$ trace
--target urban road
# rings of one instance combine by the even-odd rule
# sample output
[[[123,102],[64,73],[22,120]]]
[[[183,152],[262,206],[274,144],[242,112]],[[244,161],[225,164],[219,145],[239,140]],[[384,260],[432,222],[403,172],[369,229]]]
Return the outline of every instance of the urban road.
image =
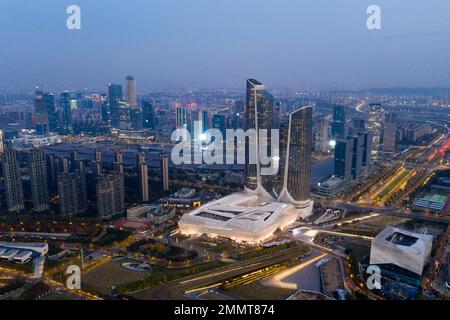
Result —
[[[194,289],[212,286],[234,277],[252,272],[282,262],[297,258],[303,253],[298,246],[279,251],[256,258],[238,262],[222,267],[176,280],[150,288],[143,289],[130,294],[130,295],[140,299],[190,299],[186,296],[186,292]]]
[[[390,207],[363,206],[351,203],[347,203],[338,201],[331,201],[326,203],[327,207],[349,211],[352,210],[364,212],[371,212],[376,213],[382,215],[399,217],[419,220],[423,220],[443,223],[450,224],[450,217],[440,216],[411,211],[406,211]]]

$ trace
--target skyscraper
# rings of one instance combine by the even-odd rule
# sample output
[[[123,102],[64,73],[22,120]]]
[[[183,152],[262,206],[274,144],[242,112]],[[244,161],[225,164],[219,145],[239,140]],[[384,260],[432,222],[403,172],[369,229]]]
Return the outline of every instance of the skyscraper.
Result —
[[[289,117],[289,121],[281,125],[280,140],[280,163],[278,175],[279,177],[277,186],[278,198],[279,201],[290,203],[296,206],[305,207],[310,205],[311,173],[311,157],[313,140],[312,137],[312,115],[313,111],[312,107],[304,107],[291,113]]]
[[[109,106],[111,126],[114,128],[119,128],[120,122],[120,117],[119,113],[120,103],[123,99],[123,95],[122,86],[121,86],[117,84],[109,84],[108,89],[108,98]]]
[[[214,114],[212,118],[212,128],[217,129],[221,132],[224,139],[227,137],[225,137],[226,131],[226,119],[225,115],[221,114]]]
[[[142,111],[143,127],[146,128],[151,129],[155,129],[155,117],[152,103],[148,101],[143,100],[142,103]]]
[[[274,102],[273,96],[268,92],[263,84],[258,81],[253,79],[247,80],[246,105],[246,130],[253,129],[256,131],[256,141],[247,141],[245,145],[245,187],[247,191],[254,191],[260,194],[270,194],[269,197],[273,197],[272,193],[273,189],[274,175],[267,175],[261,176],[261,166],[259,159],[259,141],[263,139],[267,139],[268,150],[271,150],[271,129],[275,129],[277,124],[274,120],[278,118],[278,114],[275,113]],[[257,159],[255,164],[251,164],[250,153],[252,148]],[[259,129],[267,129],[267,137],[260,136]],[[267,156],[273,156],[269,154]]]
[[[33,208],[35,212],[41,212],[49,210],[49,198],[47,168],[45,155],[42,149],[33,149],[31,152],[29,164],[30,174],[31,192],[32,196]]]
[[[333,120],[331,126],[331,135],[332,139],[336,140],[339,139],[344,139],[346,136],[346,130],[345,123],[346,125],[345,111],[345,107],[341,105],[334,105],[333,110]]]
[[[5,139],[4,135],[4,131],[1,129],[0,130],[0,156],[4,153],[5,149],[4,144],[4,139]]]
[[[97,202],[97,206],[98,214],[99,218],[108,218],[112,216],[121,214],[125,211],[124,200],[124,192],[122,186],[121,188],[122,179],[121,175],[117,173],[111,174],[104,174],[99,177],[96,188]]]
[[[46,103],[43,91],[39,90],[38,89],[35,93],[34,105],[35,125],[36,133],[39,134],[45,134],[49,131],[48,124],[48,115]]]
[[[167,154],[162,154],[160,158],[161,162],[160,164],[161,176],[162,188],[163,192],[168,192],[169,190],[169,160]]]
[[[350,181],[358,178],[369,170],[370,164],[371,142],[370,134],[366,133],[360,133],[353,136],[348,136],[347,139],[341,139],[336,141],[335,154],[334,161],[335,159],[335,176],[345,180]]]
[[[55,102],[54,95],[51,93],[44,93],[44,98],[47,110],[48,124],[49,131],[54,132],[56,131],[57,127],[57,116],[55,106]]]
[[[353,149],[352,150],[353,144],[351,139],[338,139],[336,143],[334,151],[334,158],[335,176],[344,180],[349,181],[351,180],[352,155]]]
[[[136,82],[133,76],[127,76],[126,79],[126,100],[131,108],[137,108],[137,99],[136,86]]]
[[[131,128],[134,130],[141,130],[143,127],[143,122],[142,113],[140,109],[138,108],[133,108],[135,109],[130,109],[130,114]]]
[[[187,109],[183,107],[177,107],[176,110],[176,124],[177,128],[187,128]]]
[[[62,173],[58,178],[58,195],[60,211],[60,214],[64,216],[72,216],[81,214],[85,212],[87,208],[87,198],[85,181],[84,174],[79,171],[68,173]]]
[[[60,94],[60,108],[62,109],[63,113],[63,129],[69,131],[72,129],[72,116],[71,103],[70,92],[66,91],[65,91]]]
[[[384,115],[384,110],[381,104],[377,103],[371,103],[369,106],[369,114],[367,124],[367,130],[372,136],[372,152],[377,153],[379,149],[382,136],[382,127]]]
[[[396,146],[397,124],[394,113],[389,112],[385,114],[385,117],[383,125],[382,134],[382,141],[380,149],[384,156],[392,157],[396,151]]]
[[[145,157],[145,153],[142,152],[137,155],[138,182],[139,186],[140,197],[142,202],[148,202],[149,200],[148,174],[148,169]]]
[[[5,193],[7,208],[10,212],[16,212],[24,210],[24,197],[21,176],[20,167],[18,157],[18,152],[10,147],[8,147],[3,155],[2,160],[2,164],[5,183]]]
[[[318,119],[315,124],[314,131],[314,140],[315,150],[319,152],[324,153],[328,151],[330,147],[329,139],[330,137],[330,123],[331,123],[330,119],[325,117],[325,118]]]

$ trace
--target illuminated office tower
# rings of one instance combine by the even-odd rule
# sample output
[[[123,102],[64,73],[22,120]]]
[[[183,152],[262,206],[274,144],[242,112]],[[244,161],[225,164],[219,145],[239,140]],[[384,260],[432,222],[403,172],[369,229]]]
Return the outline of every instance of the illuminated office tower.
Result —
[[[162,188],[164,192],[168,192],[169,190],[169,159],[167,155],[168,154],[162,154],[160,159],[161,161],[160,165],[161,175]]]
[[[225,115],[221,114],[216,114],[212,116],[212,128],[219,130],[221,132],[224,139],[226,138],[226,119]]]
[[[289,120],[281,125],[280,134],[280,162],[276,190],[278,194],[278,201],[289,203],[299,207],[306,207],[310,205],[311,173],[311,157],[313,140],[312,135],[312,107],[304,107],[289,114]]]
[[[121,175],[117,173],[111,174],[104,174],[99,177],[96,188],[97,202],[97,206],[98,214],[99,218],[108,218],[112,216],[121,214],[125,211],[124,200],[124,191],[121,185],[122,181]]]
[[[126,79],[126,100],[131,108],[137,108],[137,99],[136,86],[136,82],[133,76],[127,76]]]
[[[372,152],[376,154],[380,148],[380,144],[382,136],[382,131],[384,115],[384,110],[381,104],[375,103],[371,103],[369,106],[369,114],[367,124],[367,130],[372,136]]]
[[[325,118],[318,119],[315,124],[314,131],[314,141],[315,151],[323,153],[325,153],[329,150],[330,146],[330,126],[331,122],[329,118],[325,117]]]
[[[155,129],[155,116],[153,106],[151,102],[143,100],[142,103],[142,113],[143,127],[146,128],[151,129]]]
[[[63,129],[69,131],[72,129],[72,118],[71,101],[70,92],[66,91],[60,94],[60,108],[62,109],[63,113]]]
[[[333,140],[342,139],[344,139],[346,135],[346,128],[345,107],[340,105],[334,105],[333,112],[333,119],[331,125],[331,136]]]
[[[261,169],[263,166],[259,160],[259,142],[263,139],[267,139],[267,145],[268,151],[264,150],[270,157],[271,143],[271,130],[276,128],[278,115],[275,111],[274,104],[274,98],[266,89],[264,85],[258,81],[253,79],[247,80],[246,105],[246,130],[253,129],[256,131],[256,141],[248,141],[245,145],[246,156],[245,163],[245,187],[248,192],[254,191],[258,194],[268,196],[273,198],[273,184],[275,179],[275,175],[261,175]],[[250,150],[253,150],[257,158],[256,164],[250,164]],[[259,130],[267,129],[267,137],[261,136]]]
[[[143,120],[142,113],[141,109],[137,108],[132,108],[128,111],[130,112],[130,117],[131,129],[136,130],[142,130],[143,126]]]
[[[148,202],[149,200],[149,196],[148,175],[148,168],[145,157],[145,153],[142,152],[137,155],[138,177],[139,188],[140,196],[142,202]]]
[[[123,99],[123,95],[122,86],[121,86],[117,84],[109,84],[108,89],[108,93],[109,113],[111,125],[114,128],[119,128],[120,122],[120,103]]]
[[[85,181],[84,174],[79,171],[68,173],[62,173],[58,178],[58,195],[60,211],[60,214],[64,216],[73,216],[81,214],[85,212],[87,208],[87,198]]]
[[[21,177],[20,166],[18,158],[18,152],[10,147],[8,147],[5,151],[2,157],[2,165],[5,184],[5,194],[7,206],[8,211],[13,212],[18,212],[24,210],[24,197],[22,184]]]
[[[57,115],[55,107],[55,102],[54,95],[51,93],[44,93],[44,98],[47,110],[48,123],[48,127],[50,132],[55,132],[57,129]]]
[[[382,134],[381,145],[380,150],[383,155],[387,157],[393,157],[396,151],[396,143],[397,127],[397,123],[395,119],[395,115],[392,113],[386,113],[383,125]]]
[[[31,192],[33,205],[33,210],[36,212],[43,212],[49,210],[49,200],[48,181],[46,159],[43,150],[39,149],[33,149],[31,152],[29,165],[30,173]]]
[[[44,94],[42,91],[39,90],[35,92],[34,106],[35,124],[36,133],[39,134],[44,134],[48,133],[49,129],[48,116],[47,108],[45,99]]]
[[[187,109],[183,107],[177,107],[176,110],[176,124],[177,128],[187,128]]]

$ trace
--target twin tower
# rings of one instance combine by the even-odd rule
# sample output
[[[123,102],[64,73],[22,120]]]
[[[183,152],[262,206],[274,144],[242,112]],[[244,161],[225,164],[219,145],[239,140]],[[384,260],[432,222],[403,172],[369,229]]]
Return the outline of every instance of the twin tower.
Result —
[[[280,124],[279,115],[279,108],[275,105],[273,96],[268,92],[263,84],[256,80],[250,78],[247,82],[246,101],[246,129],[255,129],[257,134],[256,143],[246,142],[246,158],[250,153],[251,148],[257,148],[252,150],[258,155],[258,142],[262,139],[267,139],[268,150],[279,149],[279,157],[273,154],[271,166],[278,166],[277,174],[273,175],[264,175],[260,172],[267,167],[258,160],[255,165],[246,159],[245,176],[245,191],[252,194],[256,194],[264,201],[277,201],[291,204],[299,208],[308,207],[310,203],[311,175],[312,131],[312,107],[303,107],[291,113],[288,119]],[[270,134],[273,129],[279,129],[279,148],[273,148]],[[266,129],[269,134],[262,136],[260,135],[260,129]]]

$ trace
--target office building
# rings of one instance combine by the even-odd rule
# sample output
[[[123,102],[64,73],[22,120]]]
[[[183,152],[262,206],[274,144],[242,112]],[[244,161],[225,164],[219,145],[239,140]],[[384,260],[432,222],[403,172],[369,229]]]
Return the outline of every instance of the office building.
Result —
[[[54,95],[51,93],[44,93],[44,98],[47,110],[48,123],[48,127],[50,132],[55,132],[57,129],[58,124],[57,120],[57,115],[55,106],[55,102]]]
[[[49,210],[49,195],[48,184],[47,167],[45,155],[42,149],[33,149],[31,152],[29,164],[30,176],[31,191],[33,206],[33,210],[36,212],[43,212]]]
[[[325,153],[330,149],[331,122],[329,118],[325,117],[320,119],[319,119],[315,122],[314,131],[314,148],[316,152]]]
[[[39,90],[38,89],[35,93],[34,106],[34,111],[35,129],[37,134],[44,134],[48,133],[49,130],[48,115],[47,107],[43,91]]]
[[[162,154],[160,158],[161,163],[160,164],[161,176],[161,180],[162,188],[163,192],[169,192],[169,159],[167,155],[168,154]]]
[[[345,107],[341,105],[334,105],[333,110],[333,119],[331,125],[331,137],[333,140],[344,139],[346,136],[346,126]]]
[[[126,101],[127,101],[130,108],[137,108],[137,97],[136,86],[136,82],[133,76],[127,76],[126,79]]]
[[[60,94],[60,107],[63,113],[63,120],[62,118],[63,125],[63,129],[69,132],[72,128],[72,118],[71,101],[70,92],[65,91]]]
[[[155,129],[155,116],[153,106],[151,102],[149,101],[143,100],[142,103],[142,111],[143,127],[146,128],[151,129]]]
[[[142,152],[137,155],[137,163],[138,179],[140,198],[142,202],[148,202],[149,200],[149,195],[148,174],[148,168],[145,157],[145,153]]]
[[[108,89],[108,94],[109,114],[110,122],[112,127],[115,128],[119,128],[120,122],[120,103],[123,99],[123,95],[122,86],[121,86],[117,84],[109,84]]]
[[[22,184],[20,166],[18,156],[18,152],[10,147],[7,147],[3,155],[2,160],[2,166],[4,178],[5,186],[5,194],[7,206],[8,211],[13,212],[18,212],[24,210],[24,196]]]

